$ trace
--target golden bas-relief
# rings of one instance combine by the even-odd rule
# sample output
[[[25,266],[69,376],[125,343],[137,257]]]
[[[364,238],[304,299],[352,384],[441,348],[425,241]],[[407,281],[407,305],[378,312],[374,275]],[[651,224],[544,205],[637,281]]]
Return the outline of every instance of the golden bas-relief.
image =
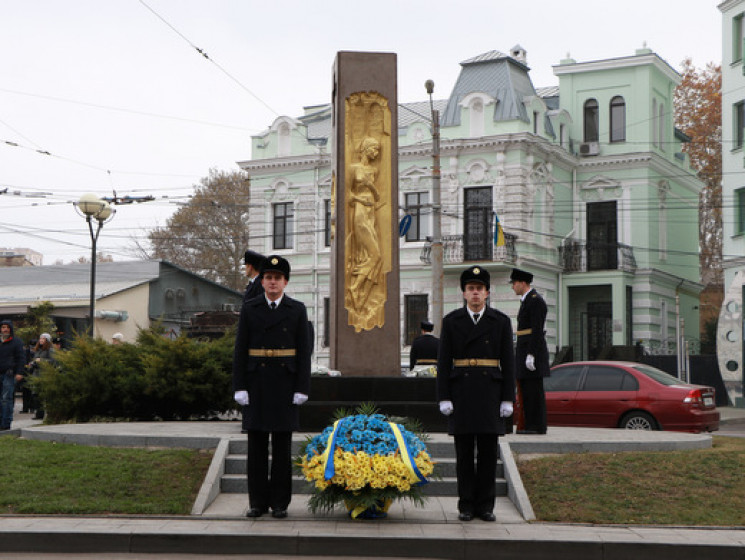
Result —
[[[375,92],[351,94],[345,101],[345,164],[344,199],[346,203],[345,240],[345,307],[348,311],[349,324],[358,332],[384,326],[384,310],[387,297],[386,275],[391,271],[391,211],[391,115],[387,99]]]

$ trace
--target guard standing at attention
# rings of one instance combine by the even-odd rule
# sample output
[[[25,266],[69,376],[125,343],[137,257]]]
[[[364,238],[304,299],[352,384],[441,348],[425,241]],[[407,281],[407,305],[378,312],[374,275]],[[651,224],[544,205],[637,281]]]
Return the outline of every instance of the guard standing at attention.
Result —
[[[517,430],[517,434],[545,434],[547,430],[546,408],[543,378],[550,375],[549,355],[545,335],[545,321],[547,313],[547,306],[543,298],[531,286],[534,275],[519,269],[513,269],[510,278],[513,291],[522,298],[517,317],[516,377],[520,388],[521,402],[525,420],[524,429]]]
[[[471,521],[475,515],[484,521],[495,522],[493,510],[496,496],[496,472],[498,453],[498,436],[506,433],[505,418],[512,415],[515,389],[512,331],[510,319],[505,314],[486,305],[490,286],[489,272],[478,265],[467,269],[461,274],[460,283],[466,306],[451,312],[443,318],[438,363],[437,390],[440,411],[448,417],[448,433],[455,437],[459,521]]]
[[[439,346],[439,339],[432,334],[435,325],[431,322],[426,320],[420,323],[421,334],[412,341],[410,353],[410,370],[419,365],[436,365]]]
[[[247,462],[249,506],[246,517],[259,517],[271,510],[274,518],[285,518],[292,494],[292,477],[291,454],[292,432],[299,429],[299,406],[307,401],[310,388],[310,346],[306,305],[284,294],[290,275],[290,263],[279,255],[271,255],[265,260],[260,274],[265,297],[255,297],[243,303],[235,343],[233,369],[233,384],[236,402],[246,407],[245,419],[248,432]],[[268,449],[270,436],[272,448],[270,470]]]

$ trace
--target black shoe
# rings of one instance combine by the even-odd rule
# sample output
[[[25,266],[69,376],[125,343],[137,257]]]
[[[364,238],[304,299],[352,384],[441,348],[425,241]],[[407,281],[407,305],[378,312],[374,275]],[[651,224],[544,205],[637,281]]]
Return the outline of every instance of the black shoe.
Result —
[[[255,518],[260,517],[264,514],[268,512],[268,509],[264,508],[265,509],[257,508],[251,508],[246,512],[246,517],[251,518]]]
[[[544,432],[543,432],[535,430],[517,430],[516,434],[521,435],[542,435],[546,433]]]
[[[469,512],[460,512],[458,516],[459,521],[467,522],[472,520],[473,518],[473,514]]]
[[[287,510],[285,509],[276,509],[272,510],[272,517],[279,519],[286,518],[288,514]]]
[[[495,515],[491,512],[486,512],[479,514],[479,518],[484,521],[487,522],[493,522],[497,521]]]
[[[244,429],[242,429],[241,432],[241,434],[248,434],[248,430]]]

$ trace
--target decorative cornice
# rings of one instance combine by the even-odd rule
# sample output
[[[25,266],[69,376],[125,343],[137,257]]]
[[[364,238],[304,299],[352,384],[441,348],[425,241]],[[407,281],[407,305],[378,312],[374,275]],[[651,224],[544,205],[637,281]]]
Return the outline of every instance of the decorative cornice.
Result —
[[[274,170],[287,169],[312,169],[319,167],[330,166],[331,162],[331,154],[308,154],[308,155],[256,160],[239,161],[237,164],[242,170],[250,172],[253,171]]]

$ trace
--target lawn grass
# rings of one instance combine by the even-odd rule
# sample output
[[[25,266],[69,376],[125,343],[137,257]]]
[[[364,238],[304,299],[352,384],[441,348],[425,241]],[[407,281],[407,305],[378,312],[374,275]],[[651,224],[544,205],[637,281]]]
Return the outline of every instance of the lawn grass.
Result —
[[[745,439],[718,436],[713,438],[713,446],[709,449],[667,452],[588,453],[545,456],[528,460],[517,457],[519,470],[538,521],[603,524],[634,524],[708,526],[745,526]]]
[[[0,513],[43,514],[173,514],[182,515],[189,514],[212,458],[212,452],[183,449],[152,450],[146,449],[97,447],[20,439],[12,436],[0,437]]]

